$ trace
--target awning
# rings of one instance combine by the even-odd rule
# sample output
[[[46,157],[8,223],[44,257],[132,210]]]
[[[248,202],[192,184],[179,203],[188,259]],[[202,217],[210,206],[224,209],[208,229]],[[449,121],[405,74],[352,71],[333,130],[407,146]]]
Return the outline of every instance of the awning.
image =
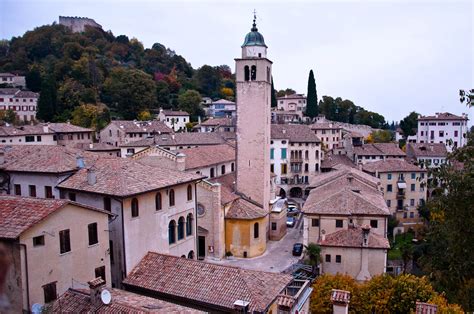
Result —
[[[397,184],[399,189],[406,189],[407,187],[406,183],[404,182],[398,182]]]

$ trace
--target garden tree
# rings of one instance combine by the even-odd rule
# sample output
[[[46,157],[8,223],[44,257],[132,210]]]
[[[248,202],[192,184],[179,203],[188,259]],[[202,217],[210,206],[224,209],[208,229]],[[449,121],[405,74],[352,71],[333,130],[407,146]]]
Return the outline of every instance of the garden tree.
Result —
[[[195,79],[197,87],[199,92],[204,95],[213,98],[219,97],[219,94],[215,92],[220,90],[221,84],[221,78],[219,68],[210,66],[208,65],[204,65],[196,71],[195,75]]]
[[[202,110],[201,105],[202,100],[201,96],[198,91],[193,90],[189,90],[178,96],[178,108],[189,113],[190,115],[190,120],[193,122],[197,121],[199,116],[204,116],[203,108]]]
[[[82,104],[74,109],[72,113],[72,118],[71,123],[75,125],[87,128],[91,128],[98,131],[105,127],[110,121],[110,114],[108,108],[103,104]]]
[[[38,65],[34,64],[30,69],[26,75],[25,78],[26,83],[26,87],[30,90],[34,92],[39,92],[41,89],[41,73],[40,68]]]
[[[316,87],[315,79],[314,77],[313,70],[310,70],[308,79],[307,96],[306,116],[313,118],[317,116],[318,114],[318,103]]]
[[[234,92],[232,88],[223,87],[222,89],[221,87],[221,94],[225,96],[225,98],[228,98],[233,99],[234,95]]]
[[[376,276],[364,283],[358,283],[351,277],[347,275],[337,274],[335,275],[325,274],[316,279],[313,285],[313,291],[311,296],[310,307],[311,313],[332,313],[332,305],[330,301],[330,294],[333,289],[339,289],[351,292],[351,297],[349,307],[350,313],[413,313],[415,310],[415,305],[416,301],[426,302],[438,305],[438,309],[440,313],[463,313],[462,309],[458,306],[454,304],[448,304],[445,298],[434,290],[426,277],[417,277],[413,275],[401,275],[394,277],[387,275],[382,275]]]
[[[457,302],[467,311],[474,311],[474,234],[473,230],[474,220],[474,162],[474,135],[469,131],[467,145],[456,150],[448,157],[449,163],[443,164],[440,168],[432,169],[429,175],[433,177],[433,187],[432,199],[427,203],[428,213],[424,213],[429,219],[429,226],[426,240],[427,248],[424,254],[419,260],[424,271],[429,274],[435,287],[439,291],[445,291],[447,297],[450,302]]]
[[[0,110],[0,121],[3,122],[13,124],[17,124],[18,122],[18,118],[14,110],[10,109],[6,110]]]
[[[417,122],[419,114],[413,111],[403,119],[400,122],[400,127],[403,132],[403,133],[405,140],[408,136],[415,135],[418,124]]]
[[[312,266],[312,270],[314,274],[316,272],[316,268],[320,261],[320,256],[321,250],[320,246],[314,243],[309,243],[309,244],[305,246],[305,254],[308,258],[308,263]]]
[[[474,89],[469,89],[471,90],[460,90],[459,94],[460,98],[460,102],[463,103],[465,102],[468,107],[470,107],[474,106]]]
[[[147,108],[153,108],[156,103],[156,86],[150,75],[147,74],[142,71],[134,69],[114,68],[104,83],[104,92],[108,97],[109,101],[108,105],[116,110],[125,119],[135,119],[140,112]]]
[[[274,88],[273,78],[272,76],[271,87],[271,108],[276,108],[277,106],[277,99],[276,92]]]
[[[82,103],[96,103],[96,97],[95,90],[91,88],[87,88],[80,83],[68,77],[59,88],[57,94],[57,109],[58,115],[55,117],[63,117],[56,119],[60,121],[65,121],[69,119],[71,114],[75,107],[79,106]]]
[[[150,112],[147,110],[143,110],[145,111],[142,111],[138,114],[137,119],[141,121],[148,121],[152,120],[152,116]]]
[[[41,93],[38,102],[37,109],[37,113],[36,115],[37,119],[42,120],[46,122],[51,122],[55,116],[57,107],[56,104],[56,99],[57,95],[56,84],[54,78],[50,75],[46,76],[42,81]]]
[[[284,90],[279,90],[277,93],[277,97],[284,97],[286,95],[292,95],[296,93],[296,91],[290,88],[288,88]]]
[[[369,135],[366,141],[368,143],[388,143],[392,142],[393,138],[393,133],[389,130],[376,130],[378,131],[374,131],[370,134]]]

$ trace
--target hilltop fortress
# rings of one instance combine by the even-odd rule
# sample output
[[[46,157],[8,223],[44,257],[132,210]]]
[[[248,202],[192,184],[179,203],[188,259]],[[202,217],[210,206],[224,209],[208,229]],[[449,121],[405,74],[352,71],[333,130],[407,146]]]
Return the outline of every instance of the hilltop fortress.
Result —
[[[99,28],[102,29],[102,26],[94,21],[95,20],[85,17],[75,17],[59,16],[59,24],[67,27],[71,29],[72,32],[84,32],[86,27],[86,26]]]

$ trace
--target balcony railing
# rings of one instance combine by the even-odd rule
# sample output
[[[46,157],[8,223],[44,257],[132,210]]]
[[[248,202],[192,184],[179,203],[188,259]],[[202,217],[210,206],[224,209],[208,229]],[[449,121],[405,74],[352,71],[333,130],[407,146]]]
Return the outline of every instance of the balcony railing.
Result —
[[[292,156],[290,158],[290,162],[296,162],[301,163],[303,162],[303,158],[302,157]]]
[[[405,192],[403,192],[399,191],[396,195],[396,198],[399,199],[405,199]]]
[[[294,173],[301,173],[302,171],[302,169],[300,168],[291,168],[291,172]]]

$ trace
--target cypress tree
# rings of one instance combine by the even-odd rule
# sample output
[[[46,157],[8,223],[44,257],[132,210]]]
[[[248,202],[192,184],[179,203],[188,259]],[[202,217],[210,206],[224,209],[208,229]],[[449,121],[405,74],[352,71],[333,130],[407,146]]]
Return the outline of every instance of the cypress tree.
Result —
[[[56,110],[56,87],[55,82],[53,77],[49,76],[45,79],[44,79],[41,85],[41,91],[40,96],[38,102],[37,118],[46,122],[49,122],[53,120]]]
[[[310,70],[309,75],[308,81],[307,100],[306,115],[311,118],[315,118],[318,114],[318,110],[316,85],[314,77],[313,70]]]
[[[272,76],[271,89],[271,106],[272,108],[276,108],[277,107],[277,103],[276,92],[274,88],[273,78]]]

